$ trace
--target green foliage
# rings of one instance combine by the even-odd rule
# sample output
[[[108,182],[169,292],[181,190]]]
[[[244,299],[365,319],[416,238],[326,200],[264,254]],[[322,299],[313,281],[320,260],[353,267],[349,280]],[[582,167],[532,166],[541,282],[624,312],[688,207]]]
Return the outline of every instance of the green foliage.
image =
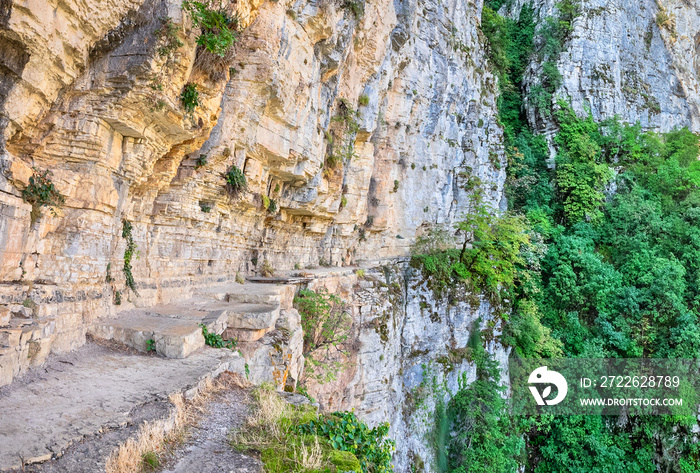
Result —
[[[261,195],[263,208],[266,210],[268,210],[270,205],[270,199],[269,197],[265,195]]]
[[[578,117],[563,102],[555,116],[561,130],[554,139],[558,149],[556,175],[532,160],[520,159],[519,176],[532,176],[531,182],[551,182],[557,187],[544,198],[532,199],[518,192],[514,204],[526,210],[531,225],[538,229],[548,250],[539,257],[541,269],[530,273],[531,288],[519,287],[510,321],[504,328],[503,342],[514,344],[517,352],[525,356],[543,344],[536,340],[556,338],[561,341],[538,351],[546,356],[555,356],[558,350],[571,357],[644,357],[681,358],[693,356],[700,348],[698,313],[700,296],[699,234],[700,197],[697,135],[683,129],[661,135],[642,131],[639,125],[624,125],[613,119],[596,124],[590,116]],[[679,435],[690,438],[689,427],[696,420],[679,416],[671,419],[635,417],[620,425],[617,418],[568,416],[545,419],[528,432],[530,470],[535,472],[584,471],[693,471],[693,444],[676,442]],[[615,194],[604,200],[602,190],[611,177],[608,167],[613,162],[618,169]]]
[[[317,435],[327,439],[332,447],[337,450],[350,452],[360,461],[362,473],[387,473],[393,471],[391,460],[395,445],[394,441],[388,438],[389,424],[385,423],[371,429],[363,422],[359,420],[353,412],[336,412],[330,415],[321,416],[317,419],[301,425],[297,428],[303,433]]]
[[[212,208],[211,206],[203,202],[200,202],[200,210],[205,213],[210,213],[210,212]]]
[[[433,251],[423,254],[415,254],[412,259],[412,266],[420,268],[438,297],[448,287],[459,281],[467,282],[472,287],[485,294],[496,304],[500,303],[514,286],[517,278],[517,267],[523,263],[520,253],[522,247],[529,245],[528,229],[524,217],[510,214],[499,215],[484,201],[482,192],[477,188],[472,197],[472,208],[455,226],[465,236],[461,250],[449,249]],[[422,240],[418,240],[418,248],[426,243]]]
[[[154,339],[148,339],[150,340],[146,340],[146,351],[149,352],[155,352],[156,350],[156,343]]]
[[[208,163],[206,154],[202,154],[196,159],[194,169],[196,170],[204,166]]]
[[[245,422],[241,429],[232,431],[231,443],[234,448],[242,452],[254,452],[259,454],[266,472],[285,473],[362,473],[366,471],[392,471],[385,469],[363,470],[359,456],[360,452],[367,454],[365,461],[369,468],[375,467],[370,461],[382,460],[376,447],[361,445],[359,452],[353,453],[350,448],[353,444],[351,430],[338,432],[345,435],[348,448],[341,450],[333,447],[329,436],[308,426],[324,424],[332,416],[319,416],[311,405],[294,406],[283,401],[270,385],[264,385],[253,390],[253,407],[257,412]],[[364,423],[355,419],[356,438],[364,437],[370,440],[376,438],[382,445],[391,441],[380,436],[382,432],[370,431]],[[344,417],[346,413],[337,413]]]
[[[700,347],[699,325],[700,297],[700,169],[697,136],[683,128],[666,134],[643,132],[640,125],[621,124],[617,119],[596,123],[590,114],[579,118],[566,103],[560,101],[553,117],[560,129],[554,139],[556,170],[548,168],[549,151],[544,138],[532,134],[522,113],[522,67],[534,53],[542,65],[542,75],[528,98],[543,113],[551,113],[552,95],[562,80],[555,65],[580,10],[579,1],[558,2],[555,17],[543,20],[536,43],[533,11],[526,5],[516,21],[494,17],[503,1],[486,0],[484,11],[487,36],[500,87],[499,117],[504,127],[509,166],[506,191],[511,211],[525,215],[530,243],[521,247],[501,340],[521,356],[568,357],[695,357]],[[700,471],[698,449],[691,427],[698,422],[693,418],[628,417],[623,423],[619,418],[585,416],[539,417],[520,424],[505,415],[493,388],[479,374],[475,383],[459,391],[448,408],[448,418],[454,416],[455,445],[450,448],[450,471],[515,471],[514,460],[524,464],[525,470],[537,473],[572,472],[605,472]],[[435,273],[452,276],[458,256],[453,249],[451,255],[433,253],[427,267]],[[525,433],[527,456],[509,439],[503,433]],[[606,197],[604,191],[613,178],[610,167],[616,168],[615,193]]]
[[[237,340],[224,340],[220,334],[213,333],[209,332],[209,331],[205,324],[199,324],[202,330],[203,335],[205,340],[205,344],[214,348],[227,348],[233,350],[237,344]]]
[[[142,454],[141,462],[141,466],[143,471],[156,471],[160,465],[160,460],[157,453],[153,451],[147,451]]]
[[[132,232],[133,226],[128,220],[124,219],[123,222],[122,236],[126,241],[126,245],[124,255],[123,274],[124,272],[126,286],[132,290],[134,294],[138,295],[134,278],[132,272],[132,260],[135,256],[138,259],[137,246],[133,238]]]
[[[459,390],[450,401],[447,415],[451,422],[455,434],[450,440],[448,448],[449,458],[449,472],[454,473],[510,473],[518,470],[518,459],[524,451],[525,442],[519,433],[519,429],[508,415],[506,401],[503,397],[506,388],[500,385],[500,373],[498,363],[484,349],[477,331],[473,331],[475,335],[470,342],[477,371],[475,380],[469,384],[465,373],[461,378]]]
[[[342,4],[343,8],[347,10],[353,14],[358,21],[363,15],[364,13],[364,4],[359,0],[344,0]]]
[[[460,262],[453,268],[460,278],[472,281],[475,286],[495,300],[499,300],[514,286],[517,275],[517,266],[524,262],[520,256],[521,248],[529,244],[529,238],[527,224],[523,216],[507,214],[496,217],[493,209],[481,199],[480,194],[476,192],[472,211],[466,214],[456,227],[467,236],[460,254]],[[470,241],[472,247],[468,248]]]
[[[191,83],[187,83],[184,87],[182,93],[181,91],[180,100],[182,105],[188,115],[192,115],[196,107],[202,106],[200,99],[199,92],[197,89],[197,84]]]
[[[51,180],[52,173],[50,170],[40,171],[36,168],[33,168],[33,174],[29,179],[29,184],[22,192],[22,197],[25,202],[31,204],[32,208],[30,216],[32,225],[41,215],[41,207],[49,207],[53,215],[56,215],[55,208],[61,206],[65,203],[65,199],[57,189]]]
[[[326,159],[325,164],[328,169],[332,169],[345,161],[356,157],[355,148],[355,140],[359,127],[359,123],[357,122],[358,114],[350,105],[348,101],[344,99],[340,99],[338,106],[338,112],[331,120],[331,130],[327,135],[328,142]]]
[[[502,81],[507,76],[509,65],[506,49],[509,41],[508,30],[508,20],[501,16],[488,6],[485,5],[482,12],[481,29],[488,40],[488,55],[495,74]]]
[[[272,214],[276,214],[278,209],[276,200],[274,199],[270,199],[269,204],[267,209],[268,213]]]
[[[227,13],[224,9],[213,9],[211,0],[198,1],[192,0],[185,0],[182,5],[184,10],[189,13],[192,19],[193,25],[201,28],[201,32],[197,38],[197,43],[211,53],[221,57],[225,56],[237,39],[240,21],[237,14],[232,16]]]
[[[369,103],[369,97],[365,94],[364,94],[360,96],[358,102],[360,106],[367,106]]]
[[[322,288],[318,292],[302,288],[294,300],[294,305],[301,315],[301,324],[304,335],[304,354],[306,358],[307,366],[305,376],[309,376],[321,383],[336,379],[338,373],[345,367],[349,353],[345,345],[351,333],[352,325],[352,319],[349,314],[347,305],[337,296]]]
[[[231,196],[236,196],[247,189],[247,182],[246,178],[241,169],[234,165],[232,165],[227,171],[225,175],[226,185],[228,191]]]
[[[155,31],[155,35],[160,43],[157,49],[158,54],[162,57],[168,57],[185,44],[180,39],[178,35],[178,28],[169,17],[160,18],[161,22],[161,25],[159,29]]]
[[[114,295],[114,304],[117,305],[121,305],[122,301],[121,291],[117,290]]]

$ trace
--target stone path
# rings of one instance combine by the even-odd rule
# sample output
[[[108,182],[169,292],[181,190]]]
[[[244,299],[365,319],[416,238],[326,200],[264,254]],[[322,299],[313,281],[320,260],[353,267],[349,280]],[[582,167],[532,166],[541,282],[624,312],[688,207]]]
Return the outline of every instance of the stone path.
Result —
[[[167,400],[171,393],[192,391],[208,377],[213,377],[225,370],[243,374],[245,361],[238,353],[223,349],[202,348],[184,359],[169,359],[117,351],[89,342],[84,347],[65,355],[52,357],[48,363],[0,390],[0,471],[21,466],[21,462],[30,463],[42,461],[61,455],[69,445],[103,430],[123,426],[132,422],[138,407],[154,402]]]
[[[166,468],[162,473],[262,473],[262,465],[259,460],[235,451],[229,444],[228,438],[231,429],[240,426],[248,415],[247,392],[241,389],[234,389],[216,396],[206,407],[206,413],[197,425],[184,445],[175,452],[172,465]]]

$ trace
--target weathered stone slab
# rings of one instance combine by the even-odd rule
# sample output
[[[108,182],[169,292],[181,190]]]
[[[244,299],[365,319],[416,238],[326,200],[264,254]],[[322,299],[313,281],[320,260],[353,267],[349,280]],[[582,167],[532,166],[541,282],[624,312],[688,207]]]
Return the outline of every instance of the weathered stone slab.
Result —
[[[258,330],[271,328],[275,325],[280,313],[280,305],[248,304],[237,304],[231,306],[228,310],[228,327],[236,329]]]

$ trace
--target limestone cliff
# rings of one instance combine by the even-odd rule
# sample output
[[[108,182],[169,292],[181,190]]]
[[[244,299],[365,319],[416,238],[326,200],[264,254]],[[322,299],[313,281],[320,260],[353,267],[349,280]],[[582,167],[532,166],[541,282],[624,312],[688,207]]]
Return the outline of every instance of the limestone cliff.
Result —
[[[196,34],[179,1],[56,2],[5,2],[2,15],[3,67],[2,119],[3,130],[0,245],[0,300],[6,304],[31,304],[43,333],[41,361],[47,349],[66,350],[82,343],[86,328],[95,318],[127,308],[186,298],[200,286],[256,272],[267,261],[278,270],[406,255],[415,236],[434,224],[449,224],[466,209],[466,191],[460,186],[471,176],[480,176],[494,205],[500,201],[505,173],[500,129],[496,122],[496,83],[488,70],[479,33],[480,3],[458,1],[431,3],[372,1],[362,6],[363,14],[336,2],[274,2],[238,4],[244,28],[226,64],[213,66],[197,59]],[[47,208],[35,223],[30,218],[31,206],[21,199],[33,169],[53,171],[52,181],[67,201],[54,216]],[[123,220],[131,222],[138,255],[132,266],[137,292],[125,291],[122,270],[126,241],[122,236]],[[236,200],[228,197],[223,174],[233,164],[244,170],[249,190]],[[351,140],[356,155],[332,169],[323,165],[334,137],[336,145]],[[178,98],[186,83],[196,83],[202,102],[189,117]],[[358,111],[355,131],[342,133],[334,119],[342,106]],[[184,46],[164,52],[164,18],[169,18]],[[265,199],[274,199],[279,210],[272,214],[262,206]],[[24,359],[10,368],[16,375],[28,363]],[[124,295],[121,306],[114,305],[116,291]],[[194,165],[205,154],[206,166]]]

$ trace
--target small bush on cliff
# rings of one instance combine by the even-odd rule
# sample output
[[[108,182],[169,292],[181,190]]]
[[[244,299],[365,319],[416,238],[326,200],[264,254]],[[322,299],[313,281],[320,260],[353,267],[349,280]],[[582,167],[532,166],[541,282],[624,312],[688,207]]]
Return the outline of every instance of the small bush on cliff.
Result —
[[[227,189],[230,195],[236,196],[247,189],[247,183],[246,178],[241,169],[234,165],[232,165],[228,170],[225,175]]]
[[[268,213],[272,214],[276,214],[278,208],[277,203],[275,199],[270,199],[269,205],[267,209]]]
[[[195,161],[195,165],[194,168],[196,170],[207,165],[208,164],[207,155],[205,154],[200,154],[199,158]]]
[[[305,375],[321,383],[334,380],[345,365],[349,352],[344,345],[348,339],[352,328],[352,319],[348,313],[347,305],[336,295],[330,294],[324,288],[317,291],[302,289],[294,300],[294,304],[301,316],[301,323],[304,333],[304,354],[308,363]]]
[[[52,174],[50,170],[40,172],[37,168],[33,168],[33,174],[29,179],[29,184],[22,192],[22,197],[25,202],[31,204],[32,208],[30,216],[32,225],[41,215],[41,207],[45,206],[50,208],[53,215],[56,215],[55,208],[59,207],[65,203],[65,199],[56,188],[50,178]]]
[[[183,107],[188,115],[193,115],[195,108],[201,106],[199,91],[197,89],[197,84],[191,83],[187,83],[184,87],[182,92],[180,96],[181,103]]]
[[[358,112],[351,107],[349,102],[344,99],[340,99],[338,106],[338,112],[331,120],[331,130],[325,135],[328,141],[325,165],[327,169],[332,169],[343,162],[357,156],[355,152],[355,138],[360,128],[357,120],[358,116]]]
[[[201,32],[197,38],[197,43],[211,53],[221,57],[225,56],[229,49],[236,42],[240,23],[240,20],[237,14],[230,15],[224,8],[214,8],[214,2],[208,0],[202,1],[186,0],[183,3],[183,9],[188,12],[192,19],[193,25],[201,28]]]
[[[170,17],[164,17],[159,20],[161,20],[161,26],[155,33],[159,43],[157,50],[158,54],[162,57],[168,57],[185,44],[178,38],[178,29]]]

